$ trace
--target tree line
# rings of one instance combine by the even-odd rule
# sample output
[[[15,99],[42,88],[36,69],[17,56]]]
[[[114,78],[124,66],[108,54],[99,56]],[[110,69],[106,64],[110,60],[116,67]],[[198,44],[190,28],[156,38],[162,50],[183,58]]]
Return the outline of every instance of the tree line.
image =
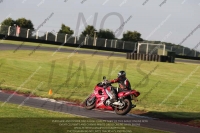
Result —
[[[82,32],[80,36],[82,37],[84,36],[91,35],[89,36],[93,37],[96,31],[96,37],[100,38],[111,39],[119,39],[117,38],[116,38],[114,32],[112,30],[108,29],[104,29],[96,30],[94,26],[88,25]],[[12,26],[17,25],[22,28],[26,28],[32,30],[34,30],[34,26],[31,20],[29,20],[25,18],[19,18],[16,20],[11,19],[13,18],[8,18],[4,20],[3,20],[1,24],[2,26],[4,25],[8,26]],[[132,41],[134,42],[143,41],[143,40],[140,33],[136,31],[127,31],[123,33],[123,38],[122,36],[121,40],[126,41]],[[68,34],[69,35],[73,35],[74,33],[74,31],[68,26],[64,24],[61,24],[61,27],[58,33]],[[54,33],[50,32],[48,36],[55,36]],[[45,36],[44,34],[43,38]]]
[[[129,31],[129,30],[123,33],[123,35],[121,39],[116,38],[115,34],[112,30],[108,29],[101,29],[97,30],[94,26],[88,25],[82,32],[80,36],[80,37],[84,37],[88,35],[92,36],[93,38],[95,33],[97,35],[95,36],[99,38],[110,39],[121,40],[123,41],[136,42],[140,41],[157,44],[164,43],[167,45],[165,46],[171,46],[172,48],[172,52],[175,48],[178,53],[182,53],[184,47],[184,50],[186,54],[189,53],[192,54],[189,56],[193,56],[194,54],[194,49],[192,53],[191,53],[191,49],[187,47],[182,46],[171,43],[158,41],[153,41],[143,40],[141,37],[141,33],[140,33],[136,31]],[[34,27],[34,25],[31,20],[24,18],[19,18],[16,20],[11,19],[13,18],[8,18],[4,20],[3,20],[1,24],[3,27],[3,25],[10,26],[14,26],[18,25],[19,27],[29,29],[33,31],[35,30]],[[61,24],[61,26],[58,32],[59,33],[63,33],[63,37],[61,38],[64,38],[64,34],[68,34],[69,36],[74,34],[74,31],[68,26],[64,24]],[[55,32],[56,34],[55,30],[54,33],[49,31],[48,38],[55,38]],[[44,35],[39,37],[39,38],[43,39],[46,37],[45,33]],[[31,31],[28,35],[33,36]],[[20,32],[25,32],[22,34],[26,34],[25,30]],[[7,30],[7,29],[4,29],[6,34]],[[1,34],[2,32],[2,31],[0,32]],[[134,46],[134,43],[133,44]]]

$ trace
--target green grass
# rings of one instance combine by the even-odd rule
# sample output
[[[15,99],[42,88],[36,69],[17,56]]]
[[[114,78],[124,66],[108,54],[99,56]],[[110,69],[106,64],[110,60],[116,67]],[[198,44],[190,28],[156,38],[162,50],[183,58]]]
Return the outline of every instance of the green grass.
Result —
[[[20,106],[16,104],[6,103],[4,105],[0,107],[0,119],[5,118],[76,118],[74,117],[80,118],[80,117],[73,115],[65,113],[63,113],[52,111],[36,108],[25,106]],[[4,102],[0,102],[1,105]]]
[[[70,125],[61,126],[61,124],[68,124],[72,123],[72,121],[76,120],[83,121],[87,121],[89,122],[84,122],[85,123],[89,124],[91,120],[92,120],[99,124],[101,123],[106,124],[110,124],[110,127],[115,127],[115,123],[104,122],[97,120],[81,117],[65,113],[60,113],[41,109],[33,108],[34,107],[20,106],[18,109],[18,105],[7,103],[2,107],[0,109],[0,132],[3,133],[12,133],[10,132],[19,133],[28,133],[26,132],[32,133],[36,133],[34,132],[41,133],[62,133],[67,132],[71,130],[77,130],[75,131],[79,130],[74,128],[78,127],[76,126],[68,126]],[[146,128],[131,126],[120,125],[120,127],[124,128],[129,131],[138,133],[145,132],[156,133],[160,133],[164,131],[160,131]],[[75,124],[83,124],[83,122],[75,122],[77,123]],[[86,126],[81,126],[77,126],[80,128],[84,127]],[[61,122],[63,121],[69,121],[67,122]],[[0,102],[1,105],[3,103],[1,102]],[[109,126],[105,126],[103,127],[107,127]]]
[[[118,71],[123,69],[127,71],[127,76],[131,83],[133,89],[138,89],[141,93],[139,100],[142,99],[137,105],[137,109],[151,111],[157,111],[165,113],[168,112],[172,116],[169,112],[173,112],[194,113],[196,117],[194,117],[199,119],[200,101],[199,98],[200,91],[198,88],[192,91],[199,81],[200,75],[200,69],[197,70],[198,65],[194,64],[175,63],[147,62],[143,61],[127,60],[125,58],[111,57],[109,59],[105,56],[77,54],[63,53],[58,53],[52,57],[52,52],[46,52],[36,51],[33,55],[29,56],[30,51],[19,51],[15,53],[11,51],[1,51],[0,56],[0,83],[4,80],[6,81],[1,84],[2,89],[11,89],[16,90],[18,87],[19,91],[30,93],[35,89],[34,94],[42,97],[63,98],[74,101],[83,101],[93,90],[95,84],[101,81],[103,75],[107,76],[110,79],[116,78]],[[133,88],[150,72],[152,71],[151,75],[140,85],[136,88]],[[48,93],[49,89],[53,89],[53,95],[49,97]],[[177,86],[187,78],[188,78],[179,88]],[[36,89],[35,88],[42,82],[44,82],[42,86]],[[169,98],[168,96],[177,87],[177,89]],[[168,99],[161,105],[159,107],[159,104],[168,97]],[[31,77],[31,75],[41,66],[41,68]],[[196,68],[197,71],[188,77]],[[177,109],[176,106],[182,101],[183,101]],[[55,61],[55,66],[52,65],[52,61]],[[51,68],[53,71],[52,79],[51,76]],[[155,87],[154,87],[157,82],[161,82]],[[151,92],[147,94],[151,88],[153,88]],[[183,114],[178,117],[184,117],[184,114]],[[158,65],[157,69],[153,69]],[[81,70],[77,70],[80,66]],[[184,99],[188,94],[188,98]],[[190,90],[192,92],[189,96]]]

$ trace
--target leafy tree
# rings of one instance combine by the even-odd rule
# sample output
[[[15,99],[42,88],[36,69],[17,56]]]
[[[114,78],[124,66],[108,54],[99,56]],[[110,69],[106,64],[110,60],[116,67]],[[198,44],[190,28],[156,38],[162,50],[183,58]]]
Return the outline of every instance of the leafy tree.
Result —
[[[94,36],[94,31],[95,31],[97,30],[93,27],[95,26],[92,26],[88,25],[82,33],[81,36],[87,36],[88,35],[92,37]]]
[[[141,34],[140,33],[136,31],[132,32],[133,31],[128,31],[124,33],[123,36],[122,40],[125,41],[135,41],[133,42],[143,41],[142,37],[141,39]]]
[[[2,25],[13,26],[15,22],[15,20],[13,20],[13,19],[9,17],[10,18],[5,19],[1,24]]]
[[[6,19],[1,23],[2,25],[1,34],[7,34],[8,30],[8,26],[12,26],[11,27],[10,35],[15,35],[16,27],[14,27],[14,25],[15,23],[15,26],[20,26],[18,27],[23,28],[32,29],[33,31],[34,27],[34,26],[31,20],[28,20],[24,18],[20,18],[16,20],[13,20],[12,18],[8,18]],[[20,35],[24,35],[22,36],[26,35],[27,30],[22,30],[21,28],[20,32]],[[30,36],[31,36],[31,34],[33,33],[29,32]]]
[[[111,39],[115,39],[115,35],[114,35],[113,31],[112,31],[108,29],[105,30],[101,29],[100,29],[98,33],[98,37],[100,38]]]
[[[68,34],[67,37],[68,38],[74,34],[74,31],[69,28],[71,27],[64,25],[66,24],[61,24],[61,27],[58,33],[57,40],[57,41],[62,42],[64,42],[65,38],[65,34]],[[53,37],[52,36],[52,38],[53,38]],[[68,40],[67,39],[67,41],[68,41]]]
[[[30,29],[32,30],[29,32],[29,36],[32,36],[33,33],[31,32],[34,30],[34,26],[31,20],[29,20],[25,18],[18,18],[15,22],[20,28],[24,28],[22,29],[24,30],[21,29],[20,32],[20,36],[23,36],[27,34],[27,30]]]
[[[31,20],[27,20],[26,18],[18,18],[15,22],[16,24],[22,28],[33,29],[34,29],[34,26]]]
[[[8,28],[9,26],[13,26],[15,22],[12,18],[8,18],[6,19],[3,21],[2,21],[1,25],[2,25],[0,29],[0,34],[7,34],[8,32]],[[11,32],[13,32],[12,30]]]
[[[69,27],[64,24],[62,24],[61,26],[61,30],[60,28],[59,33],[72,34],[75,32],[69,28],[71,27]]]

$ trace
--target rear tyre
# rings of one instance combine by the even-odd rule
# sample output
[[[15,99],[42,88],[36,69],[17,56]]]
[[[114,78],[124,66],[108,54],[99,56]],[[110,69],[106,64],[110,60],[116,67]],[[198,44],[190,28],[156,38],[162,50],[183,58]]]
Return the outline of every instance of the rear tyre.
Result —
[[[94,109],[95,108],[95,104],[96,98],[94,97],[90,97],[86,99],[85,104],[85,108],[89,110]]]
[[[125,107],[118,109],[120,108],[115,107],[115,110],[116,114],[121,115],[126,115],[132,108],[132,104],[131,100],[127,99],[124,99],[123,101],[124,105],[123,106]]]

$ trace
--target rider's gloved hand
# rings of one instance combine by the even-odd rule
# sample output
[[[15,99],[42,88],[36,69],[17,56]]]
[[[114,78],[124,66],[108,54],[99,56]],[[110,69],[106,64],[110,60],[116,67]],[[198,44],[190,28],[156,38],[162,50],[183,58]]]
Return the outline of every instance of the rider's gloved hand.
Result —
[[[106,85],[106,83],[105,82],[101,82],[102,85]]]
[[[111,82],[107,80],[106,83],[108,84],[112,83]]]

